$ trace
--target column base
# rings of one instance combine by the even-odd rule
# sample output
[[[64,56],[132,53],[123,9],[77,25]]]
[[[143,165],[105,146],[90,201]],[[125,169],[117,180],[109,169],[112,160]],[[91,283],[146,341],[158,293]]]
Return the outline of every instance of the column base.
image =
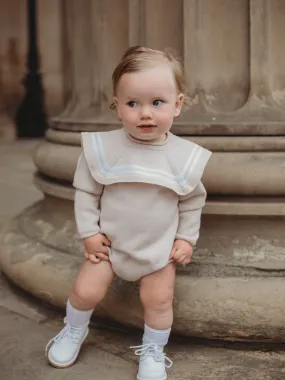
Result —
[[[192,264],[184,268],[178,266],[175,290],[173,331],[178,334],[214,339],[252,341],[285,341],[285,294],[282,290],[284,286],[285,267],[284,240],[280,240],[281,232],[284,228],[284,222],[282,218],[228,216],[218,215],[203,215],[203,227],[199,244],[195,251]],[[73,219],[73,201],[48,195],[44,200],[37,202],[4,227],[0,236],[0,264],[3,271],[13,282],[34,295],[56,306],[63,308],[70,293],[73,282],[83,260],[82,244],[75,233],[75,225]],[[139,283],[128,283],[117,278],[113,283],[106,298],[97,309],[95,315],[131,326],[143,328],[143,314],[139,299]]]

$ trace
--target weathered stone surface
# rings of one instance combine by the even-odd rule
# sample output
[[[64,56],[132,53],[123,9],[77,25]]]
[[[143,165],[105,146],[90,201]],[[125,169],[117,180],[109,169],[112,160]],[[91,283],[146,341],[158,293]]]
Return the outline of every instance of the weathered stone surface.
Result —
[[[57,370],[48,365],[44,353],[45,346],[49,339],[57,333],[62,327],[62,319],[53,318],[42,324],[38,324],[0,306],[0,319],[1,325],[6,327],[0,329],[0,339],[2,343],[0,347],[0,376],[6,380],[61,380],[82,378],[84,380],[92,379],[97,380],[134,380],[136,376],[137,365],[138,359],[129,347],[140,343],[141,334],[134,331],[124,331],[118,328],[110,330],[97,323],[91,328],[87,343],[83,348],[77,362],[73,367],[63,370]],[[285,356],[282,347],[261,345],[257,346],[231,344],[222,346],[216,343],[188,341],[177,341],[173,337],[167,347],[167,355],[174,361],[174,365],[168,372],[168,380],[199,380],[203,379],[212,380],[227,380],[231,378],[235,380],[282,380],[284,376]]]
[[[29,294],[25,293],[19,288],[9,282],[5,276],[0,272],[0,306],[12,312],[16,313],[32,320],[38,323],[46,321],[49,318],[50,314],[47,310],[40,305],[38,301]]]
[[[283,285],[284,263],[283,251],[277,252],[274,242],[251,240],[244,242],[244,247],[237,241],[231,257],[229,247],[222,245],[226,243],[230,246],[229,240],[222,241],[217,234],[215,244],[215,230],[212,235],[207,237],[213,243],[214,252],[209,251],[211,246],[207,245],[208,249],[197,248],[192,266],[179,270],[176,281],[174,306],[175,314],[174,331],[179,334],[215,338],[251,340],[285,340],[285,293],[280,291]],[[27,218],[30,212],[26,212],[4,228],[1,238],[0,259],[3,270],[17,284],[33,294],[63,308],[70,293],[73,280],[82,262],[82,255],[79,251],[80,246],[71,241],[67,244],[70,233],[68,223],[61,229],[59,223],[53,232],[48,223],[41,221],[34,236],[27,236],[32,231],[31,221]],[[139,301],[137,284],[127,283],[118,279],[112,285],[106,298],[97,310],[98,316],[114,319],[124,324],[139,327],[143,327],[143,315]],[[41,222],[45,227],[41,233]],[[248,231],[245,224],[244,235]],[[253,243],[253,251],[248,250]],[[31,212],[38,206],[32,206]]]
[[[284,223],[281,217],[253,216],[211,215],[203,214],[202,219],[201,234],[190,266],[178,269],[180,273],[191,274],[199,276],[231,277],[235,276],[270,277],[278,277],[285,274],[285,239],[283,235]],[[73,202],[48,195],[44,200],[37,202],[18,217],[18,223],[21,233],[29,238],[42,244],[80,258],[83,247],[76,230],[74,219]]]
[[[244,379],[249,380],[261,379],[264,380],[280,380],[284,378],[284,374],[285,356],[281,345],[269,347],[265,345],[235,344],[219,344],[216,342],[188,340],[178,341],[173,337],[167,347],[167,354],[174,362],[174,366],[169,371],[169,380],[199,380],[203,379],[212,380],[225,380],[230,378],[236,380]],[[111,353],[116,354],[130,361],[134,361],[134,357],[131,351],[126,348],[135,341],[139,342],[140,338],[140,334],[127,334],[123,332],[109,332],[105,330],[101,331],[96,327],[92,332],[91,340],[95,342],[97,346]]]
[[[238,216],[204,215],[202,225],[202,234],[191,265],[185,268],[179,268],[176,287],[175,306],[175,332],[184,335],[193,335],[227,339],[239,339],[284,340],[284,302],[282,288],[285,266],[284,257],[283,219],[279,218]],[[1,236],[0,262],[3,269],[15,283],[39,297],[63,308],[70,291],[73,281],[82,261],[82,245],[76,234],[72,201],[73,193],[71,188],[60,183],[51,182],[57,188],[57,193],[46,197],[24,211],[11,225],[7,225]],[[33,167],[30,156],[33,145],[24,143],[15,145],[16,154],[6,150],[2,150],[6,158],[1,158],[1,173],[2,189],[9,185],[9,191],[4,191],[2,212],[6,210],[4,206],[10,204],[12,198],[21,199],[20,207],[6,209],[11,215],[41,196],[31,185]],[[138,284],[130,284],[117,280],[112,286],[106,299],[97,311],[98,316],[115,319],[127,325],[142,327],[142,312],[138,297]],[[15,176],[10,176],[11,165]],[[27,161],[23,158],[23,154],[27,154]],[[20,190],[22,197],[17,196]]]
[[[0,305],[0,338],[1,342],[0,351],[0,371],[1,379],[10,380],[39,380],[51,380],[78,379],[79,375],[83,379],[108,380],[135,379],[138,359],[129,347],[141,343],[141,332],[124,328],[114,323],[111,328],[106,320],[92,322],[87,344],[83,348],[78,360],[72,368],[64,370],[57,370],[48,365],[44,353],[46,344],[63,326],[62,316],[55,310],[41,306],[41,314],[47,317],[36,320],[33,312],[29,311],[24,319],[22,310],[39,309],[38,302],[12,287],[5,281],[0,281],[0,296],[9,295],[9,300],[13,300],[15,310],[11,311],[10,304]],[[230,377],[237,380],[241,379],[250,380],[280,380],[284,378],[285,356],[281,345],[221,343],[188,339],[182,339],[172,336],[166,350],[168,356],[174,361],[174,365],[168,372],[170,380],[184,379],[199,380],[203,378],[211,380],[226,380]]]
[[[36,147],[39,143],[39,139],[32,141],[25,141],[3,144],[0,148],[0,215],[0,226],[5,223],[11,218],[36,201],[43,198],[42,193],[32,186],[33,180],[33,174],[35,167],[32,158],[33,153]]]
[[[82,350],[79,361],[71,368],[63,370],[58,370],[48,365],[45,355],[45,347],[50,338],[53,337],[54,331],[44,326],[36,324],[16,314],[11,313],[0,307],[0,322],[2,327],[0,331],[1,346],[0,351],[0,371],[1,379],[10,380],[52,380],[81,379],[129,380],[134,380],[136,373],[136,365],[98,348],[85,346]]]

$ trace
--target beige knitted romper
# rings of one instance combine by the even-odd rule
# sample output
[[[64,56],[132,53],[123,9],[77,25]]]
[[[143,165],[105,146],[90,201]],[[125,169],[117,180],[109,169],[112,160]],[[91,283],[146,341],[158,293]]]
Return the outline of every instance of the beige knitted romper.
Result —
[[[101,233],[106,235],[111,242],[110,259],[115,274],[124,280],[135,281],[146,275],[163,268],[168,264],[171,250],[175,239],[183,239],[195,245],[199,235],[201,211],[205,203],[206,192],[201,182],[202,173],[212,153],[198,145],[169,133],[165,141],[160,143],[139,142],[127,134],[123,128],[112,132],[82,133],[82,145],[83,151],[79,158],[74,178],[75,196],[75,214],[78,231],[82,239]]]

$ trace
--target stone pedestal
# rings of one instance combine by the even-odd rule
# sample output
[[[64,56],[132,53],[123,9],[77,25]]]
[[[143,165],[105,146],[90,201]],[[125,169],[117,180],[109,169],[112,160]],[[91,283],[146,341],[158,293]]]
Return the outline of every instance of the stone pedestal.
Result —
[[[45,194],[45,198],[22,213],[2,232],[1,265],[5,273],[16,283],[30,292],[59,306],[63,307],[70,291],[73,279],[82,261],[82,246],[76,234],[73,211],[73,190],[71,186],[76,163],[80,150],[80,131],[110,130],[121,127],[109,108],[111,89],[111,73],[124,50],[130,45],[141,44],[156,48],[173,47],[183,57],[192,105],[173,126],[173,132],[200,144],[214,152],[204,176],[204,181],[209,194],[208,201],[203,213],[201,235],[191,266],[178,269],[175,293],[175,315],[174,330],[179,334],[233,340],[285,340],[285,296],[282,290],[285,272],[285,245],[284,232],[285,114],[283,107],[285,100],[285,52],[283,38],[285,27],[285,3],[275,0],[218,0],[214,1],[200,0],[143,0],[112,0],[84,2],[69,0],[65,5],[63,16],[66,29],[66,40],[63,47],[66,54],[66,90],[69,95],[68,103],[63,113],[54,119],[44,142],[36,151],[35,160],[38,170],[35,179],[36,186]],[[126,283],[118,279],[113,284],[106,299],[96,311],[97,315],[114,319],[127,325],[142,326],[143,322],[137,284]]]

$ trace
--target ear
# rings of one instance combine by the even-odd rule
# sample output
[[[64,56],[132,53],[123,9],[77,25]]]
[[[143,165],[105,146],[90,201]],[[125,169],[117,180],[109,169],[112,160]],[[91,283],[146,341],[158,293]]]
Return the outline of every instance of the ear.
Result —
[[[180,115],[183,104],[184,98],[184,94],[180,93],[177,97],[175,105],[175,108],[174,117],[178,117]]]
[[[120,109],[119,111],[118,101],[117,97],[113,97],[113,101],[115,106],[115,109],[117,113],[118,119],[121,120]]]

